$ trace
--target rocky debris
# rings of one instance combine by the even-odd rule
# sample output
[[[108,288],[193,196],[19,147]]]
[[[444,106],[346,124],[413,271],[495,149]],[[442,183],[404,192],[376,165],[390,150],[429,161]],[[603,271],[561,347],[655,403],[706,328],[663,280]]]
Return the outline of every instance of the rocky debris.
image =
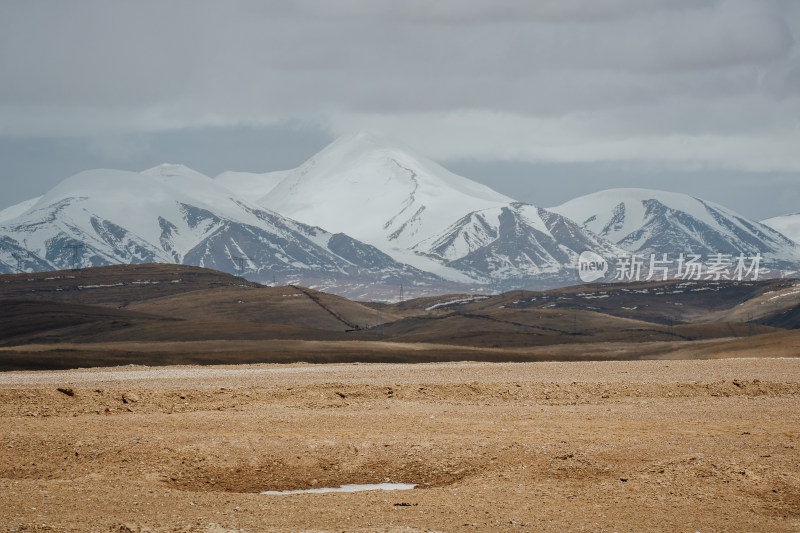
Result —
[[[122,401],[124,404],[128,404],[135,403],[139,401],[139,397],[134,393],[130,392],[127,392],[122,394]]]

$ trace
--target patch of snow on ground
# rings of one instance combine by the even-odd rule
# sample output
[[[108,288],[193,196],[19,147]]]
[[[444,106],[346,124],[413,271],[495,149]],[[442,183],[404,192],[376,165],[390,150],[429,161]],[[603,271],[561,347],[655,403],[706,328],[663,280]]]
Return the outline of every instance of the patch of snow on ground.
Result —
[[[438,308],[457,304],[470,303],[487,299],[487,296],[482,296],[478,297],[475,297],[459,299],[452,300],[445,302],[440,302],[426,308],[425,307],[425,311],[431,311]]]
[[[797,295],[795,294],[800,294],[800,290],[793,290],[793,291],[781,293],[776,295],[769,298],[769,300],[774,300],[782,298],[788,296]]]
[[[264,491],[260,494],[273,495],[286,495],[295,494],[318,493],[351,492],[356,492],[372,490],[409,490],[414,488],[417,484],[399,483],[379,483],[377,484],[348,484],[337,487],[316,488],[299,490],[275,491]]]

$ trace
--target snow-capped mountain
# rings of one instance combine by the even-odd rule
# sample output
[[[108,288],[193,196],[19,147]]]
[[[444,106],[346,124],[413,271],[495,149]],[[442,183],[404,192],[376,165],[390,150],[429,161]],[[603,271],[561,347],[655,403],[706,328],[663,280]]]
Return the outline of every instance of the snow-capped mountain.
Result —
[[[472,212],[461,218],[440,234],[417,244],[414,250],[444,262],[447,266],[466,272],[475,279],[489,278],[494,281],[508,280],[517,283],[522,279],[535,280],[544,285],[548,280],[577,281],[577,258],[584,250],[590,250],[609,258],[615,257],[626,252],[606,239],[592,233],[570,220],[556,213],[524,203],[511,203],[506,205]]]
[[[215,176],[215,181],[229,189],[241,197],[249,201],[255,202],[266,195],[286,177],[288,171],[279,171],[260,173],[227,171]]]
[[[595,235],[557,214],[519,203],[485,186],[455,174],[406,148],[375,134],[359,133],[336,141],[298,168],[288,172],[283,181],[259,201],[261,205],[306,223],[344,232],[379,248],[396,259],[452,280],[495,284],[527,277],[530,285],[545,284],[556,279],[577,280],[576,262],[580,253],[589,248],[615,254],[622,251],[604,238]]]
[[[270,192],[257,202],[262,206],[304,223],[324,227],[330,231],[341,232],[377,247],[400,261],[456,279],[463,277],[457,271],[449,271],[425,256],[410,252],[416,244],[441,233],[457,220],[473,211],[506,205],[513,200],[485,186],[452,173],[430,160],[378,135],[363,132],[337,140],[299,167],[288,172],[285,178]]]
[[[4,209],[0,210],[0,223],[6,220],[9,220],[22,214],[36,204],[41,197],[35,197],[37,198],[30,199],[8,207]]]
[[[580,253],[591,250],[612,264],[627,254],[761,254],[765,268],[798,271],[800,245],[767,225],[752,221],[719,205],[682,194],[638,189],[615,189],[581,197],[549,210],[517,202],[487,187],[450,172],[439,165],[375,134],[361,133],[339,139],[296,169],[262,174],[226,172],[214,179],[181,165],[164,164],[140,173],[112,170],[90,170],[68,178],[41,197],[0,211],[0,272],[70,268],[77,257],[79,266],[147,262],[183,263],[232,272],[243,271],[251,280],[301,283],[356,298],[387,298],[403,284],[408,294],[467,291],[517,287],[542,288],[578,282],[577,264]],[[800,214],[767,221],[789,232]]]
[[[765,264],[775,268],[795,268],[800,260],[800,249],[795,242],[768,226],[751,220],[720,205],[684,194],[655,190],[626,188],[606,190],[577,198],[550,210],[569,218],[595,233],[607,238],[626,250],[639,254],[718,254],[761,254]]]
[[[80,266],[148,262],[183,263],[234,272],[242,268],[254,279],[270,279],[274,275],[298,277],[311,271],[317,280],[329,276],[429,282],[436,278],[395,261],[375,248],[342,234],[333,234],[319,228],[301,224],[248,202],[208,177],[180,165],[165,164],[140,173],[110,170],[95,170],[80,173],[62,182],[43,196],[23,214],[0,224],[2,244],[0,269],[6,272],[16,271],[18,256],[24,257],[21,269],[71,268],[77,253]]]
[[[796,242],[796,243],[800,244],[800,213],[791,214],[775,217],[761,221],[761,223],[775,230]]]
[[[214,180],[182,165],[166,164],[138,173],[108,170],[87,171],[69,178],[47,193],[20,215],[0,225],[0,234],[10,241],[0,256],[9,272],[15,256],[8,250],[27,251],[31,269],[72,267],[76,245],[82,245],[80,265],[117,263],[170,262],[197,265],[232,272],[242,267],[251,279],[269,280],[274,273],[309,279],[342,292],[343,281],[331,281],[336,277],[353,280],[413,285],[446,286],[446,281],[484,284],[531,278],[529,286],[576,280],[575,259],[586,248],[616,254],[617,247],[557,214],[516,202],[373,134],[362,133],[338,140],[295,170],[263,174],[223,173]],[[265,192],[258,205],[247,200]]]

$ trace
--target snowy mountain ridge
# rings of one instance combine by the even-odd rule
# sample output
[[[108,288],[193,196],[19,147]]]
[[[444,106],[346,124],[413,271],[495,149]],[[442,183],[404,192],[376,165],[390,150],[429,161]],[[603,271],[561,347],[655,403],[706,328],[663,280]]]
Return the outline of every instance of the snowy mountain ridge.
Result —
[[[587,229],[608,239],[630,252],[644,255],[665,253],[673,255],[683,254],[761,254],[765,262],[773,268],[796,269],[800,258],[800,247],[790,239],[766,225],[751,220],[721,205],[684,194],[656,190],[623,188],[606,190],[580,197],[550,209],[577,222]]]
[[[572,234],[554,235],[543,219],[552,220],[555,227],[560,221],[532,206],[526,206],[483,185],[454,174],[437,164],[379,135],[363,132],[337,140],[298,168],[288,171],[283,181],[257,203],[305,223],[343,232],[380,249],[397,260],[453,281],[494,285],[527,277],[533,285],[558,279],[576,281],[575,263],[583,245],[590,244],[601,251],[623,252],[607,240],[593,236],[578,226],[572,227]]]
[[[301,224],[236,197],[232,192],[206,176],[180,165],[162,165],[141,173],[110,170],[96,170],[79,173],[63,181],[44,195],[26,212],[1,224],[0,269],[10,272],[16,270],[16,260],[23,269],[70,269],[77,254],[80,266],[152,262],[191,264],[231,272],[243,270],[253,277],[268,279],[276,275],[297,278],[310,273],[316,278],[341,277],[359,279],[434,282],[435,277],[398,263],[378,250],[344,235]]]
[[[769,227],[791,239],[800,245],[800,213],[794,213],[770,218],[762,221],[760,223]]]
[[[413,250],[444,262],[450,267],[468,272],[477,279],[484,275],[496,282],[507,279],[520,280],[526,278],[574,278],[576,274],[575,266],[579,255],[585,250],[593,250],[610,258],[626,252],[603,238],[585,230],[570,220],[556,213],[528,204],[513,202],[506,205],[468,213],[440,234],[416,245]]]
[[[681,194],[642,189],[613,189],[581,197],[549,210],[519,202],[459,175],[378,135],[361,133],[341,138],[295,169],[261,174],[226,171],[213,179],[180,164],[163,164],[138,173],[114,170],[87,170],[64,180],[41,197],[0,211],[0,272],[69,268],[78,253],[81,265],[153,262],[183,263],[232,272],[243,271],[254,281],[270,281],[275,276],[361,298],[374,297],[378,286],[415,286],[429,294],[486,288],[540,288],[577,283],[578,256],[588,250],[610,260],[631,254],[724,253],[763,254],[765,267],[798,271],[800,245],[765,224],[752,221],[720,205]]]
[[[439,165],[375,134],[363,132],[336,141],[296,169],[289,171],[283,181],[257,202],[262,206],[308,224],[324,227],[332,231],[345,233],[381,249],[398,260],[426,269],[438,268],[424,257],[409,251],[414,245],[443,231],[458,218],[471,211],[504,205],[513,200],[485,186],[451,173]]]
[[[255,202],[266,195],[280,183],[287,175],[288,171],[277,171],[262,173],[226,171],[217,175],[214,180],[218,183],[251,202]]]

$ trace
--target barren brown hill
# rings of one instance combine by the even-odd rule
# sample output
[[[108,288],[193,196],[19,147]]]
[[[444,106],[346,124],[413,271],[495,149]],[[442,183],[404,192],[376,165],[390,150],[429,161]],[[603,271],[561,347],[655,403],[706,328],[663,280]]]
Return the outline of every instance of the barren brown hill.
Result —
[[[127,308],[132,310],[191,320],[229,320],[341,331],[374,326],[378,320],[378,312],[374,309],[345,298],[297,286],[265,287],[247,287],[223,287],[194,291],[132,303]],[[383,315],[383,320],[394,320],[396,316],[388,313]]]
[[[177,321],[163,317],[94,305],[77,304],[64,301],[0,299],[0,345],[16,345],[36,342],[55,343],[67,341],[78,342],[90,340],[98,336],[134,327],[144,328],[166,322],[173,326]]]
[[[498,295],[449,295],[413,300],[393,306],[385,306],[385,311],[404,310],[408,316],[425,311],[441,314],[446,311],[458,311],[468,313],[482,312],[488,309],[508,308],[519,309],[571,309],[588,310],[621,317],[664,324],[684,322],[746,322],[781,313],[800,304],[800,279],[767,279],[758,281],[704,280],[680,280],[581,285],[539,292],[525,291],[512,291]]]
[[[686,324],[665,324],[650,322],[579,309],[499,308],[486,307],[480,313],[455,310],[405,318],[383,326],[382,332],[396,341],[409,342],[437,342],[467,345],[503,347],[532,346],[572,343],[678,341],[690,341],[711,338],[748,336],[776,331],[781,328],[766,325],[729,322]]]
[[[135,265],[0,277],[0,347],[0,369],[53,368],[125,364],[155,365],[278,362],[419,362],[467,360],[502,361],[629,359],[659,357],[718,357],[727,352],[714,349],[715,345],[758,356],[756,338],[783,355],[800,355],[795,336],[781,334],[797,325],[800,286],[796,280],[772,280],[760,282],[658,282],[623,285],[591,285],[541,292],[516,291],[500,295],[446,295],[391,304],[361,303],[300,286],[266,287],[218,272],[172,265]]]
[[[705,359],[798,357],[800,353],[800,330],[780,330],[776,332],[747,337],[706,339],[694,341],[604,342],[561,344],[497,348],[415,342],[404,343],[385,340],[311,339],[269,339],[178,341],[169,340],[42,344],[0,347],[0,369],[11,370],[66,369],[129,365],[159,366],[193,364],[199,365],[273,363],[429,363],[467,361],[506,362],[581,361],[626,361],[656,359],[671,360],[680,359],[701,360]],[[321,332],[332,336],[348,334],[333,332]]]
[[[244,320],[205,319],[191,320],[163,316],[101,306],[37,300],[0,300],[0,346],[17,346],[35,344],[47,344],[127,342],[177,342],[223,340],[303,339],[314,340],[344,340],[353,337],[342,331],[330,330],[281,324],[260,324]]]
[[[119,307],[134,302],[197,290],[219,287],[235,287],[240,286],[255,287],[260,285],[225,273],[197,267],[169,264],[143,264],[139,265],[119,265],[60,271],[0,275],[0,299],[38,299],[64,301],[85,304],[99,304]]]

